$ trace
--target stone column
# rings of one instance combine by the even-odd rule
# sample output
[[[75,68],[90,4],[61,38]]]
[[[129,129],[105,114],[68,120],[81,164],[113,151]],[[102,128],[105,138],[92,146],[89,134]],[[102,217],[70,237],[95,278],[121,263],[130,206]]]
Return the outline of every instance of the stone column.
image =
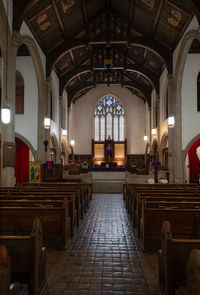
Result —
[[[175,150],[174,146],[175,138],[175,127],[173,128],[168,128],[168,155],[169,181],[171,183],[175,181],[174,176],[174,164],[176,163],[175,158]],[[168,116],[170,115],[174,115],[175,117],[174,102],[174,81],[173,76],[174,75],[170,74],[168,76]],[[176,125],[176,122],[175,123]]]
[[[174,108],[175,121],[174,132],[173,141],[174,139],[174,146],[173,144],[174,150],[173,149],[174,158],[173,160],[174,164],[174,179],[175,183],[181,183],[184,181],[183,164],[182,145],[182,99],[177,99],[177,91],[176,87],[178,87],[178,85],[177,84],[175,88],[174,86],[174,99],[175,103]]]
[[[60,153],[61,149],[61,136],[62,138],[61,128],[63,127],[62,125],[63,109],[63,105],[62,96],[60,96],[59,99],[59,134],[58,149],[57,154],[58,152],[57,162],[60,163],[61,161],[61,157]]]
[[[69,122],[71,121],[69,121],[70,107],[67,107],[67,127],[66,125],[67,129],[67,152],[68,150],[67,157],[67,163],[68,161],[70,150],[69,151],[70,140],[70,130],[69,132],[70,124]]]
[[[46,80],[46,87],[43,87],[44,91],[44,93],[39,93],[38,102],[38,147],[36,155],[36,161],[41,161],[41,163],[45,163],[49,159],[50,149],[50,129],[45,129],[44,126],[44,117],[46,116],[50,117],[50,102],[49,104],[50,98],[51,80],[52,79],[48,77]],[[44,143],[47,139],[49,143],[47,147],[47,151],[45,153],[45,147]]]
[[[11,119],[10,123],[6,124],[1,122],[1,186],[11,187],[15,185],[16,180],[15,179],[15,167],[3,167],[4,159],[5,161],[3,151],[4,142],[8,142],[15,143],[15,95],[16,73],[15,60],[10,41],[8,43],[7,53],[2,52],[2,56],[6,58],[6,53],[7,55],[7,61],[2,63],[3,70],[2,83],[2,107],[4,104],[10,107],[11,113]]]
[[[155,97],[157,114],[156,113],[157,119],[157,137],[158,147],[159,161],[161,161],[161,157],[160,142],[160,98],[159,94],[156,94]]]

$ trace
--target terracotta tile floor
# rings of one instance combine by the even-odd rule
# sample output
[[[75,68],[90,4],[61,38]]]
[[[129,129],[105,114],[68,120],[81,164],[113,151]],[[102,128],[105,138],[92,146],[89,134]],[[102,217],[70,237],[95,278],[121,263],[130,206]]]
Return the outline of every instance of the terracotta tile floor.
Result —
[[[90,208],[77,234],[66,251],[57,251],[52,249],[48,249],[48,271],[49,295],[76,295],[80,294],[95,295],[137,295],[158,295],[156,273],[156,255],[143,253],[133,231],[131,229],[123,204],[122,195],[106,194],[95,194],[90,204]]]

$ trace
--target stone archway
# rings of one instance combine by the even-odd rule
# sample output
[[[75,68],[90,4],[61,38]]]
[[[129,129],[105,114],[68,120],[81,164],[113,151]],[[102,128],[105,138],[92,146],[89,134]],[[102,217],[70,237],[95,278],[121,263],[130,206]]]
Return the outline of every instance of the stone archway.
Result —
[[[48,141],[48,135],[45,134],[45,131],[43,127],[42,129],[43,123],[43,121],[46,114],[46,110],[47,106],[46,101],[46,97],[45,76],[43,67],[41,59],[38,48],[37,47],[34,40],[30,37],[25,35],[23,36],[18,32],[14,32],[13,35],[14,50],[15,58],[15,63],[16,61],[17,51],[22,44],[26,45],[31,55],[35,70],[36,74],[38,89],[38,140],[36,156],[36,160],[40,160],[40,161],[44,162],[46,156],[44,150],[44,145],[43,143],[46,138]]]
[[[198,142],[200,138],[200,134],[197,135],[191,140],[190,141],[187,145],[185,149],[183,150],[182,155],[184,163],[184,179],[186,182],[190,182],[190,174],[189,157],[189,152],[192,147],[195,143],[198,144],[197,142]]]
[[[36,158],[36,152],[34,148],[30,142],[23,136],[20,134],[16,132],[15,131],[15,136],[24,142],[28,147],[30,149],[34,159]]]
[[[182,99],[181,95],[183,75],[185,64],[189,50],[194,39],[197,39],[200,43],[200,26],[197,30],[192,30],[186,33],[184,37],[179,51],[175,69],[174,78],[174,98],[175,104],[174,106],[176,123],[174,129],[174,135],[175,141],[173,149],[174,159],[173,161],[175,165],[174,164],[175,177],[174,182],[184,182],[184,162],[182,150]]]

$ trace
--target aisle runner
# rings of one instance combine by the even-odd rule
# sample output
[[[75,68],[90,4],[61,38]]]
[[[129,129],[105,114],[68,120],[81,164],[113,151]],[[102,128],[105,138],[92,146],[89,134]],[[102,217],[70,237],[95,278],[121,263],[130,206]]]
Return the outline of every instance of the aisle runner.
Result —
[[[150,267],[145,259],[141,250],[137,244],[131,231],[123,205],[122,195],[107,195],[100,194],[94,196],[87,215],[77,235],[68,250],[61,254],[54,269],[49,279],[50,295],[68,295],[66,294],[75,295],[81,294],[94,295],[137,295],[141,294],[146,295],[157,295],[155,278]],[[147,277],[144,276],[144,270]]]

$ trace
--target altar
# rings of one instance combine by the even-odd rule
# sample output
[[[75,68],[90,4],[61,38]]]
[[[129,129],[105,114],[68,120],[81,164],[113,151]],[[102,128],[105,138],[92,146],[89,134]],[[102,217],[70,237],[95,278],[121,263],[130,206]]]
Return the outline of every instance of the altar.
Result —
[[[113,140],[106,140],[102,142],[95,142],[93,139],[92,143],[93,163],[93,169],[91,170],[95,171],[95,169],[97,169],[96,171],[120,171],[118,170],[124,171],[126,166],[127,156],[127,141],[116,142]]]

